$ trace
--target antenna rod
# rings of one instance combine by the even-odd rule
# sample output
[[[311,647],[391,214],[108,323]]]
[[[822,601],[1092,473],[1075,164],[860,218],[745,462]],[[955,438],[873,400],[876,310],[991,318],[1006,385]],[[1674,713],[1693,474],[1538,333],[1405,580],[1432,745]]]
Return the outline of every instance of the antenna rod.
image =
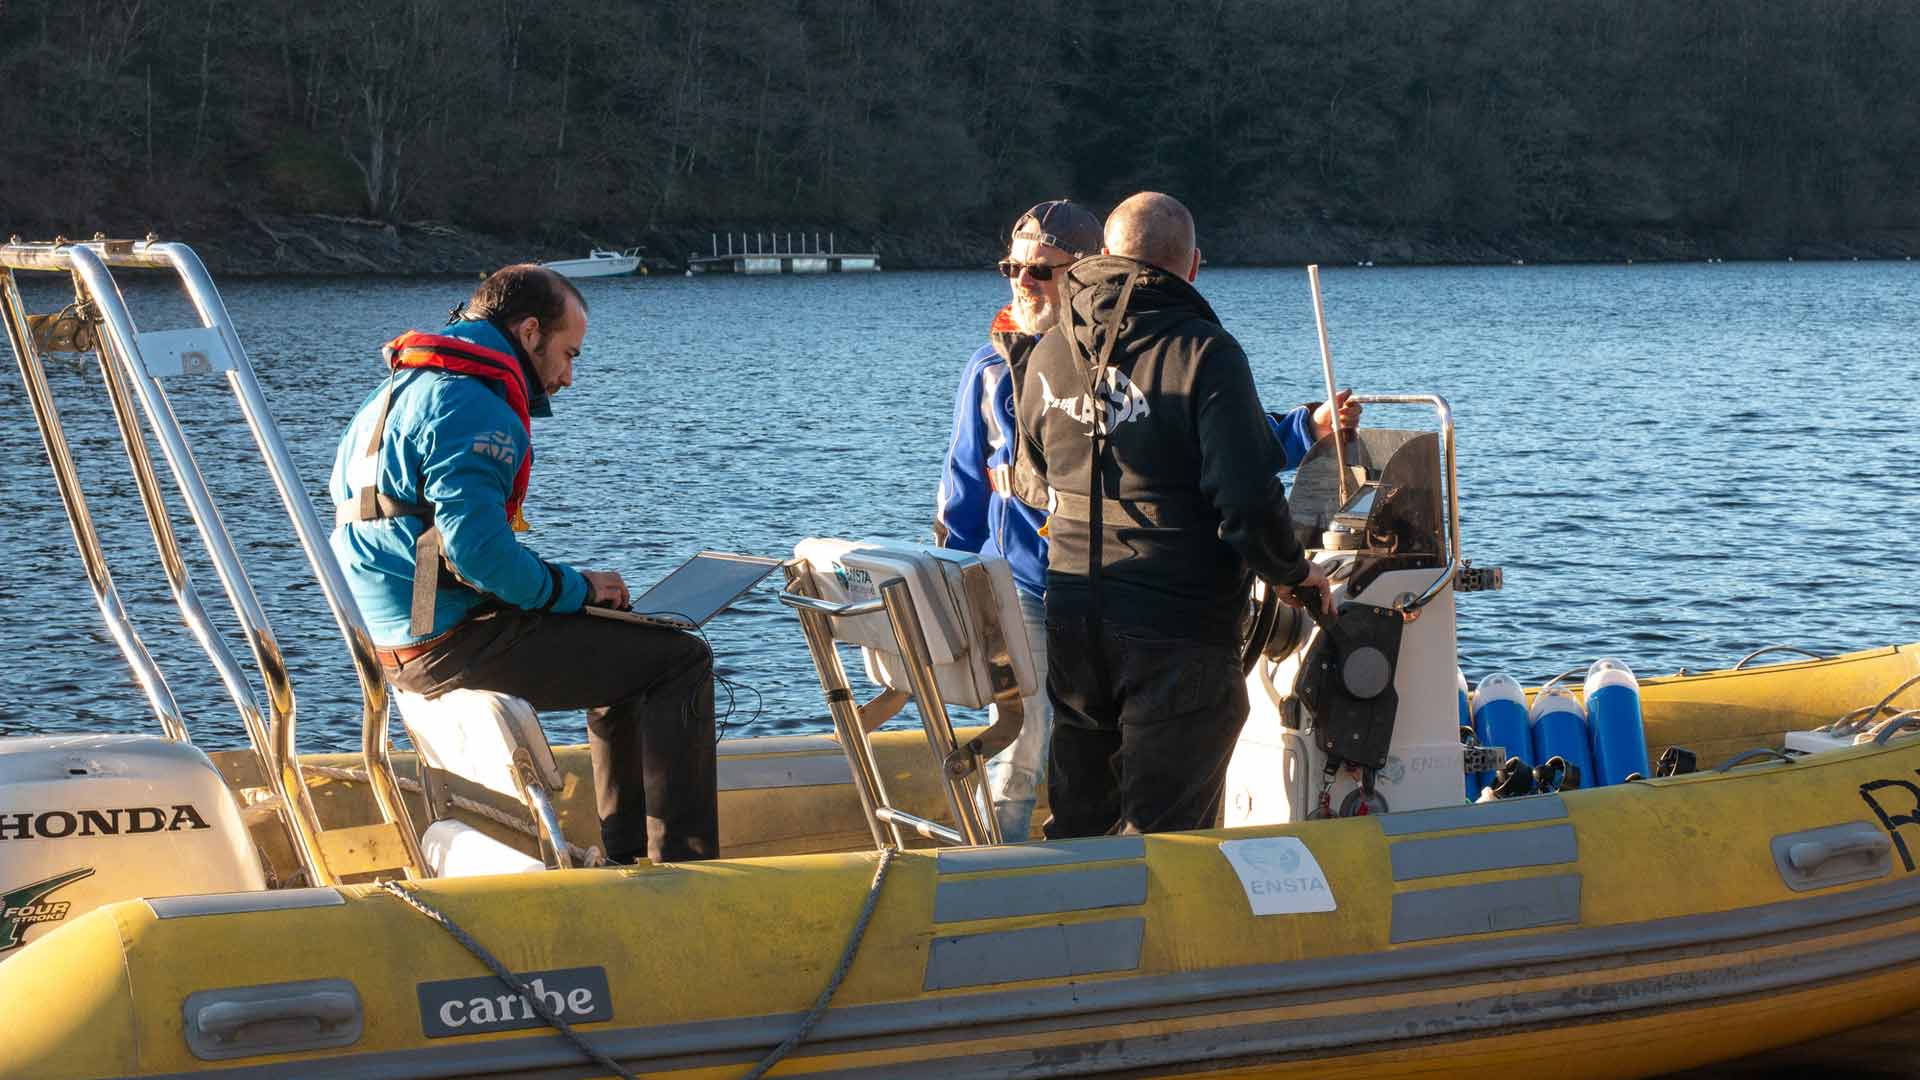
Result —
[[[1330,426],[1338,472],[1338,491],[1340,504],[1344,506],[1348,500],[1350,479],[1344,449],[1344,440],[1336,399],[1336,386],[1324,313],[1318,264],[1310,264],[1306,267],[1311,290],[1326,388],[1326,399],[1332,420]]]

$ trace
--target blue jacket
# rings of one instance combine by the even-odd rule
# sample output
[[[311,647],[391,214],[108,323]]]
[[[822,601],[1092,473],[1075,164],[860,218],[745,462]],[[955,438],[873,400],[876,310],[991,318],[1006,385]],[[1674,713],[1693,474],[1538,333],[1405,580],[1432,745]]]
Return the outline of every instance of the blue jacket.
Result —
[[[1036,597],[1044,595],[1047,570],[1046,540],[1038,534],[1047,514],[1026,505],[1011,496],[1010,479],[1014,427],[1013,387],[1007,351],[1023,352],[1036,338],[1002,331],[1002,322],[996,320],[994,339],[976,351],[963,374],[956,396],[953,425],[936,507],[936,539],[943,547],[1003,557],[1008,560],[1017,588]]]
[[[1047,572],[1047,540],[1039,533],[1047,515],[1011,497],[1010,480],[1015,414],[1009,356],[1018,361],[1038,338],[1013,332],[1009,311],[1003,310],[993,323],[992,339],[973,354],[962,376],[956,396],[952,432],[938,494],[935,529],[937,542],[943,547],[1006,557],[1018,588],[1036,597],[1044,595]],[[1296,467],[1314,443],[1310,405],[1281,414],[1268,414],[1269,428],[1281,445],[1287,469]]]
[[[346,505],[370,481],[383,494],[404,502],[432,504],[442,536],[444,558],[472,589],[444,580],[436,595],[432,636],[445,633],[490,597],[521,609],[575,612],[583,606],[589,591],[585,579],[572,567],[544,561],[517,540],[505,512],[521,456],[533,453],[529,436],[499,387],[486,379],[434,369],[412,368],[393,373],[393,396],[378,454],[370,459],[364,453],[387,390],[383,382],[361,406],[338,445],[329,486],[335,505]],[[336,526],[329,540],[376,644],[392,647],[426,639],[409,634],[415,542],[428,525],[423,518],[401,517]],[[499,330],[484,321],[462,321],[436,332],[511,355],[518,352]]]

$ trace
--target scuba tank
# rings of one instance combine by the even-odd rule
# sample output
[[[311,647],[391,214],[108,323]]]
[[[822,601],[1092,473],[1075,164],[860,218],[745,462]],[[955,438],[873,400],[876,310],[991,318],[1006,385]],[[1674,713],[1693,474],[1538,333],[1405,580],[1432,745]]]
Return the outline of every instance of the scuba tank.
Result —
[[[1468,685],[1462,670],[1456,666],[1458,715],[1458,722],[1463,734],[1472,733],[1475,745],[1479,739],[1474,727]],[[1490,783],[1492,774],[1488,772],[1468,772],[1465,776],[1465,792],[1467,800],[1471,802],[1477,798],[1481,790]]]
[[[1501,747],[1508,756],[1521,759],[1530,771],[1533,753],[1524,694],[1518,682],[1510,676],[1497,673],[1486,677],[1480,683],[1473,694],[1473,713],[1474,725],[1481,747]]]
[[[1595,774],[1591,758],[1586,711],[1570,690],[1559,686],[1537,694],[1530,712],[1531,735],[1534,761],[1545,762],[1557,756],[1578,771],[1564,773],[1592,785]],[[1555,787],[1576,786],[1562,784]]]
[[[1584,685],[1591,736],[1594,786],[1618,784],[1635,775],[1642,778],[1650,775],[1637,679],[1625,664],[1615,659],[1602,658],[1590,667]]]

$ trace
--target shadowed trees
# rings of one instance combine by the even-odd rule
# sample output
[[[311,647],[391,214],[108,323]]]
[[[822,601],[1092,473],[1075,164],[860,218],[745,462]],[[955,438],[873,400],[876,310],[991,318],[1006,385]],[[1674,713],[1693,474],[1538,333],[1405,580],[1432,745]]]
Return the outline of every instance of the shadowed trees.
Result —
[[[213,228],[243,212],[323,212],[392,220],[438,219],[508,233],[637,233],[648,225],[838,225],[896,232],[994,233],[1035,198],[1069,195],[1103,205],[1142,186],[1178,192],[1213,229],[1344,223],[1388,230],[1655,229],[1828,239],[1919,224],[1920,93],[1907,68],[1920,52],[1920,7],[1898,0],[1755,4],[1745,0],[1210,0],[1172,7],[1115,0],[846,0],[840,3],[577,0],[347,0],[319,7],[290,0],[13,0],[1,6],[0,227],[25,232]]]

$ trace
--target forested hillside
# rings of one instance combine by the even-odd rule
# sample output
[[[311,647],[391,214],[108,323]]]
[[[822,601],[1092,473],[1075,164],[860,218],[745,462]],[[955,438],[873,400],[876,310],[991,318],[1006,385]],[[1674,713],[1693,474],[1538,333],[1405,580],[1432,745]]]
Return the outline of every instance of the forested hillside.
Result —
[[[447,226],[533,241],[595,236],[616,243],[744,229],[830,229],[894,244],[891,261],[975,257],[1027,203],[1066,193],[1104,207],[1142,186],[1178,194],[1196,210],[1210,252],[1231,259],[1287,258],[1358,237],[1413,259],[1563,238],[1572,252],[1645,238],[1705,238],[1699,250],[1855,242],[1892,254],[1920,221],[1920,5],[1904,0],[1220,0],[1174,3],[1035,0],[659,0],[0,0],[0,231],[39,236],[99,228],[204,236],[310,213]]]

